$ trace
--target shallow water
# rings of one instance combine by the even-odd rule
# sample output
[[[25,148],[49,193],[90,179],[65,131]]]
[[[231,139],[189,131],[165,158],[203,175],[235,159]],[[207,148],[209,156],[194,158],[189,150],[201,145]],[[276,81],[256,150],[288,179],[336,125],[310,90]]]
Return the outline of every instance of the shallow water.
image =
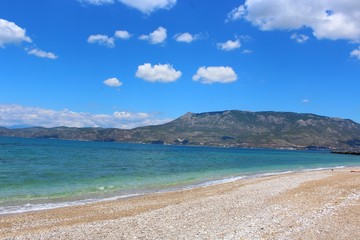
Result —
[[[243,177],[258,176],[289,171],[300,171],[308,169],[331,168],[346,166],[360,166],[360,156],[331,154],[326,151],[296,151],[262,150],[227,148],[175,146],[132,144],[108,142],[92,142],[70,141],[50,139],[28,139],[0,137],[0,214],[71,205],[97,201],[153,192],[186,188],[229,181]]]

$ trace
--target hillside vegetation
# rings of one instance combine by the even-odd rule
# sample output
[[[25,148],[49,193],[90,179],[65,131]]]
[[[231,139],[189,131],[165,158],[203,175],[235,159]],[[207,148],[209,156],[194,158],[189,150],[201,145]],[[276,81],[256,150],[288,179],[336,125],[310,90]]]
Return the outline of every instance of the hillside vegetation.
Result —
[[[233,110],[229,111],[198,113],[188,113],[168,123],[160,125],[143,127],[127,130],[108,128],[71,128],[65,127],[47,128],[35,127],[31,128],[15,129],[0,128],[0,135],[5,136],[40,138],[49,138],[98,141],[109,141],[162,144],[197,145],[239,147],[276,148],[311,149],[353,149],[360,148],[360,124],[351,120],[327,117],[310,114],[303,114],[287,112],[250,112]]]

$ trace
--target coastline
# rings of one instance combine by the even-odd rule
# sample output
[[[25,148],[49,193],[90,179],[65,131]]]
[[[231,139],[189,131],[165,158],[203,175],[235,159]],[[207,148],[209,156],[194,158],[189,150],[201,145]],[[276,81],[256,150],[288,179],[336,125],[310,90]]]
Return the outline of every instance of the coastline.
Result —
[[[205,187],[229,183],[236,181],[257,178],[267,177],[286,174],[291,173],[296,173],[317,171],[324,170],[338,169],[347,168],[344,166],[336,166],[334,167],[330,167],[316,168],[297,170],[290,170],[275,172],[262,172],[250,174],[245,174],[231,177],[205,181],[200,181],[200,182],[188,185],[183,185],[183,184],[169,188],[130,193],[121,195],[109,195],[107,196],[93,195],[93,197],[84,198],[80,198],[76,200],[72,197],[67,199],[63,198],[59,200],[40,203],[28,203],[24,205],[16,206],[12,206],[2,207],[0,213],[0,217],[3,215],[7,215],[30,212],[48,210],[67,207],[81,206],[84,205],[118,200],[149,195],[156,194],[164,193],[168,193]]]
[[[256,178],[239,179],[231,182],[182,190],[173,192],[164,192],[68,207],[5,215],[0,215],[0,238],[33,239],[51,239],[55,238],[80,239],[121,239],[138,238],[157,239],[161,238],[172,239],[204,238],[217,239],[250,239],[259,238],[263,239],[302,238],[333,239],[360,238],[358,227],[360,223],[360,173],[351,173],[350,171],[357,168],[343,168],[341,169],[287,173]]]

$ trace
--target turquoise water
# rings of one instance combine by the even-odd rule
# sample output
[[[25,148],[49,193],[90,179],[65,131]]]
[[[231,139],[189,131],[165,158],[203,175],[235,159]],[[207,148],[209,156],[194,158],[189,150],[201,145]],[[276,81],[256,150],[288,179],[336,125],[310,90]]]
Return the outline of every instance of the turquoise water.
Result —
[[[0,214],[70,205],[160,191],[166,191],[215,183],[243,177],[259,176],[270,173],[279,173],[289,171],[298,171],[321,168],[332,168],[346,166],[360,166],[360,156],[330,154],[326,151],[291,151],[201,147],[170,146],[116,143],[112,142],[88,142],[47,139],[27,139],[0,137]]]

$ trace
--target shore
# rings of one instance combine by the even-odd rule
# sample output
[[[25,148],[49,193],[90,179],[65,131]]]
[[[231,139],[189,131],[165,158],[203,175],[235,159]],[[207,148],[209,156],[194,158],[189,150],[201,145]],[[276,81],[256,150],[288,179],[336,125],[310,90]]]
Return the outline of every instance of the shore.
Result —
[[[218,185],[167,193],[162,193],[78,206],[0,216],[0,239],[7,239],[360,239],[360,172],[351,172],[351,168],[295,173],[243,180]]]

